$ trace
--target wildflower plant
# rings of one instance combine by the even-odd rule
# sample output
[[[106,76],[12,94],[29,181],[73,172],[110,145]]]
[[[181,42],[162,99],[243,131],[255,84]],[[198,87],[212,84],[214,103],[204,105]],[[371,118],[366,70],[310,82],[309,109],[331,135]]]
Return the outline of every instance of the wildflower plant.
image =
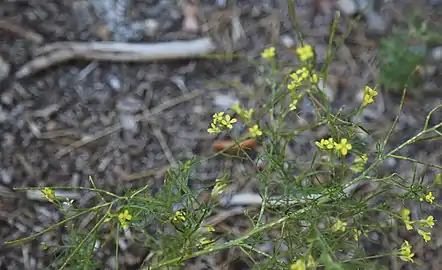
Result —
[[[408,204],[416,203],[438,206],[436,196],[431,191],[441,183],[440,171],[436,173],[434,184],[426,184],[402,176],[400,171],[382,176],[376,168],[388,158],[405,160],[411,163],[422,163],[436,171],[442,168],[438,165],[400,155],[402,149],[419,141],[442,139],[442,122],[430,124],[430,118],[442,105],[435,108],[429,113],[420,131],[390,149],[387,144],[395,129],[398,117],[392,124],[387,135],[373,147],[367,138],[374,139],[362,124],[351,120],[370,104],[376,102],[377,88],[365,86],[363,102],[350,110],[333,110],[318,82],[327,78],[327,70],[316,71],[314,67],[314,47],[305,43],[296,50],[299,60],[288,73],[277,58],[277,48],[268,48],[259,56],[269,61],[261,61],[267,74],[271,74],[265,85],[266,95],[256,97],[262,106],[247,108],[237,102],[229,111],[215,113],[207,128],[208,133],[230,132],[234,125],[243,124],[251,137],[259,138],[262,143],[258,156],[267,160],[266,166],[259,170],[248,171],[242,175],[256,181],[261,201],[257,210],[252,208],[237,217],[246,220],[251,226],[245,230],[232,232],[214,222],[213,216],[220,217],[217,209],[225,207],[231,195],[227,190],[237,179],[231,179],[227,169],[219,168],[222,176],[198,189],[189,188],[192,181],[199,181],[191,174],[195,165],[213,157],[198,157],[180,162],[179,166],[165,171],[163,184],[154,194],[148,185],[138,189],[128,189],[125,194],[117,194],[98,188],[91,177],[89,187],[76,187],[78,191],[96,193],[97,204],[87,210],[72,202],[67,209],[63,202],[70,202],[69,198],[55,197],[54,191],[68,187],[55,187],[39,188],[47,200],[59,207],[65,219],[34,235],[6,243],[15,244],[35,239],[59,226],[65,226],[69,232],[69,240],[50,247],[62,252],[53,265],[60,269],[95,269],[96,258],[95,251],[110,243],[115,247],[115,259],[120,249],[119,236],[128,234],[135,243],[146,246],[150,252],[140,269],[179,269],[192,258],[234,248],[242,256],[251,260],[257,269],[378,269],[379,260],[394,256],[407,263],[414,263],[413,246],[407,241],[394,244],[388,249],[369,255],[363,247],[370,232],[384,232],[396,227],[425,241],[431,241],[431,230],[438,222],[433,216],[421,210],[422,219],[413,220]],[[308,133],[312,147],[311,159],[307,162],[296,156],[287,154],[288,145]],[[294,127],[287,124],[298,117],[299,109],[297,105],[307,101],[314,106],[315,120]],[[228,158],[253,166],[256,161],[244,150],[244,154]],[[322,138],[313,138],[311,131],[321,127],[329,132]],[[358,192],[360,187],[375,186],[370,192]],[[86,224],[81,219],[89,214],[91,221]],[[403,107],[406,90],[404,90],[399,108]],[[270,245],[270,249],[260,249],[263,243]],[[362,129],[366,136],[357,136]],[[334,29],[329,38],[334,40]],[[396,205],[405,205],[401,210]]]

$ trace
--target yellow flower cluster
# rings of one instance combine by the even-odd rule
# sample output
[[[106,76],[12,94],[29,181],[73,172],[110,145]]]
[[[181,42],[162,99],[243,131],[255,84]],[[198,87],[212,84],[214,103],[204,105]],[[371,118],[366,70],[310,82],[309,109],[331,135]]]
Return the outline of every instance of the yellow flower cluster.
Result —
[[[266,49],[261,53],[261,57],[265,58],[266,59],[270,59],[274,57],[275,55],[275,48],[273,47],[271,47]]]
[[[316,267],[316,263],[314,260],[313,256],[310,254],[309,253],[307,264],[303,258],[298,259],[293,263],[290,266],[290,270],[302,270],[311,269]]]
[[[362,231],[355,228],[353,230],[353,236],[356,241],[358,241],[360,236],[362,233]]]
[[[181,211],[176,211],[174,216],[173,219],[174,222],[182,222],[186,221],[186,216],[185,212]]]
[[[303,45],[305,46],[296,49],[296,53],[297,53],[301,61],[305,62],[306,61],[314,56],[313,47],[309,45]]]
[[[132,219],[132,217],[129,212],[128,210],[124,210],[124,211],[119,213],[118,215],[118,219],[123,228],[123,229],[127,229],[129,224]]]
[[[248,110],[241,108],[240,104],[241,103],[237,102],[230,108],[242,118],[247,123],[248,121],[249,123],[251,119],[254,111],[254,109],[252,108]]]
[[[318,83],[319,79],[319,78],[316,74],[311,72],[310,70],[305,67],[302,68],[290,74],[289,77],[291,78],[291,82],[288,84],[287,88],[291,91],[296,90],[296,88],[300,86],[305,80],[310,79],[310,82],[314,84]]]
[[[431,202],[432,204],[435,198],[432,193],[433,192],[428,192],[428,193],[424,195],[424,196],[420,198],[420,201],[423,202],[424,200],[429,203],[431,204]]]
[[[312,73],[305,67],[302,68],[292,73],[288,76],[292,79],[291,80],[287,86],[287,88],[290,92],[290,99],[289,110],[291,111],[295,110],[298,103],[300,97],[296,92],[296,90],[305,80],[310,79],[311,82],[315,84],[319,81],[318,77],[316,74]]]
[[[321,141],[317,142],[314,143],[322,150],[330,150],[334,149],[338,151],[342,156],[345,156],[349,153],[347,152],[352,149],[352,145],[348,142],[348,139],[344,138],[338,143],[334,142],[333,138],[330,138],[326,139],[321,139]]]
[[[334,148],[334,142],[333,138],[330,138],[326,139],[320,139],[322,140],[318,142],[318,141],[314,143],[322,150],[330,150]]]
[[[435,223],[434,217],[431,215],[424,219],[416,221],[411,221],[410,218],[410,210],[408,209],[403,209],[401,212],[401,217],[405,224],[407,230],[412,230],[413,228],[413,224],[418,223],[421,227],[426,228],[433,228],[433,227]],[[422,236],[425,242],[427,242],[431,240],[431,232],[428,232],[418,228],[417,229],[418,234]]]
[[[374,102],[374,99],[378,94],[375,87],[375,89],[370,88],[369,86],[365,86],[363,101],[362,106],[367,106],[369,104]]]
[[[409,262],[413,262],[414,253],[411,253],[411,249],[412,247],[407,240],[405,240],[401,247],[401,248],[398,253],[399,258],[404,261]]]
[[[223,128],[231,129],[233,126],[232,124],[237,122],[237,120],[229,115],[224,115],[224,112],[218,112],[220,113],[216,113],[213,115],[213,119],[211,125],[211,126],[207,131],[210,133],[219,133],[221,132]]]
[[[344,222],[340,220],[336,221],[332,227],[332,231],[334,232],[338,232],[340,231],[344,232],[346,230],[347,222]]]

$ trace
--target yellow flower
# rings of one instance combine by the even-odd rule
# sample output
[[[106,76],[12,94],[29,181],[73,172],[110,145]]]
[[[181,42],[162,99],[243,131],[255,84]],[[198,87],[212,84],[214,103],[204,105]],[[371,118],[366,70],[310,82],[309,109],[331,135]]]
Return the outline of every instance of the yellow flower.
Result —
[[[418,234],[422,236],[425,242],[427,242],[431,240],[431,233],[429,232],[424,231],[420,229],[418,229]]]
[[[405,208],[401,210],[401,217],[405,220],[409,220],[409,216],[411,212],[409,209]]]
[[[412,230],[413,228],[413,226],[412,226],[414,222],[413,222],[409,220],[404,220],[405,226],[407,230]]]
[[[248,110],[242,109],[239,102],[236,102],[231,108],[232,110],[243,118],[245,119],[243,120],[250,121],[252,116],[254,109],[252,108]]]
[[[224,116],[224,112],[218,112],[220,113],[215,113],[213,116],[213,123],[216,124],[222,121]]]
[[[346,138],[342,138],[344,139],[341,139],[340,143],[335,143],[335,148],[340,152],[342,156],[346,156],[348,153],[348,151],[352,149],[352,145],[350,144]]]
[[[290,265],[290,270],[305,270],[306,268],[305,263],[303,259],[298,259],[296,262]]]
[[[422,202],[424,200],[429,203],[433,203],[433,202],[435,198],[432,193],[433,192],[429,192],[425,195],[423,196],[425,197],[421,197],[420,200]]]
[[[311,82],[311,83],[316,84],[318,83],[319,79],[317,75],[316,74],[312,74],[310,78]]]
[[[353,229],[353,233],[354,233],[353,235],[355,240],[358,241],[360,236],[362,232],[361,231],[357,229]]]
[[[318,141],[314,143],[322,150],[326,150],[326,149],[330,150],[334,148],[334,142],[333,138],[328,138],[330,139],[321,139],[321,140],[319,143]]]
[[[260,130],[258,125],[256,124],[251,128],[249,128],[249,132],[250,132],[252,137],[262,136],[261,135],[263,134],[261,130]]]
[[[181,211],[176,211],[175,213],[175,217],[174,215],[173,221],[177,222],[182,221],[186,221],[186,219],[185,212]]]
[[[335,147],[336,150],[340,151],[340,152],[343,156],[347,155],[348,151],[352,149],[352,145],[350,144],[346,138],[342,138],[344,139],[341,139],[340,143],[334,143]]]
[[[211,123],[211,128],[208,128],[207,132],[208,131],[210,133],[220,133],[221,131],[222,130],[213,123]]]
[[[296,71],[295,73],[298,75],[300,75],[300,80],[304,80],[308,78],[310,73],[308,69],[305,67],[303,67],[303,68]]]
[[[132,220],[132,216],[130,214],[128,210],[124,210],[124,212],[120,212],[118,215],[118,218],[123,228],[126,229],[128,226],[128,221],[130,221]]]
[[[303,81],[302,77],[299,77],[297,73],[295,72],[296,73],[292,73],[289,75],[292,80],[288,86],[289,91],[290,90],[293,90],[300,86]]]
[[[413,226],[412,226],[414,222],[412,221],[410,221],[410,213],[411,213],[409,209],[405,208],[401,210],[401,216],[404,222],[405,226],[407,230],[412,230],[413,228]]]
[[[369,104],[374,102],[374,96],[375,98],[378,94],[375,87],[375,89],[370,88],[369,86],[365,86],[363,102],[362,106],[367,106]]]
[[[430,228],[434,228],[433,227],[435,223],[434,217],[431,215],[427,217],[428,218],[424,220],[420,220],[420,222],[418,222],[422,225],[421,226]]]
[[[289,104],[289,110],[291,111],[296,110],[298,101],[299,100],[295,99]]]
[[[295,90],[299,85],[298,84],[294,82],[290,82],[287,86],[287,89],[291,91]]]
[[[398,253],[400,259],[407,262],[413,262],[414,253],[411,253],[411,250],[412,246],[407,242],[409,241],[405,240],[401,247],[401,248]]]
[[[273,47],[271,47],[266,49],[261,53],[261,57],[265,58],[266,59],[270,59],[274,57],[275,55],[275,48]]]
[[[213,226],[210,225],[206,227],[206,231],[209,232],[215,232],[215,230]]]
[[[226,115],[224,119],[222,120],[221,121],[221,125],[222,125],[227,128],[230,129],[234,126],[232,124],[237,122],[237,119],[233,118],[232,119],[230,115]]]
[[[347,222],[344,222],[340,220],[339,220],[337,221],[336,221],[332,227],[332,231],[335,232],[341,231],[344,232],[346,230]]]
[[[211,125],[211,126],[207,131],[210,133],[220,133],[222,127],[225,128],[230,129],[234,126],[232,124],[237,122],[237,119],[233,118],[229,115],[224,115],[224,112],[218,112],[220,113],[216,113],[213,115],[213,119]]]
[[[313,50],[312,46],[308,45],[306,45],[302,47],[296,49],[296,53],[297,53],[301,61],[305,61],[313,57]]]
[[[55,198],[55,195],[54,190],[48,187],[45,187],[42,191],[43,195],[41,196],[52,202]]]
[[[242,116],[246,121],[250,121],[253,113],[254,111],[254,109],[252,108],[248,110],[249,111],[244,110],[244,114]]]
[[[130,221],[132,220],[132,216],[130,214],[128,210],[124,210],[124,212],[120,212],[118,215],[118,218],[119,220]]]

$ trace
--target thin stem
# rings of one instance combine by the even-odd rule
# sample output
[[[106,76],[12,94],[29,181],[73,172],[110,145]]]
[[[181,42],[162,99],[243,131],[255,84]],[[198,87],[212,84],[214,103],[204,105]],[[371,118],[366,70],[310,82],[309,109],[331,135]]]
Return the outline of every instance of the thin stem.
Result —
[[[106,213],[99,221],[81,241],[72,252],[70,256],[68,257],[64,263],[59,269],[60,270],[64,269],[67,265],[68,263],[80,249],[93,233],[103,224],[111,210],[113,205],[113,202],[109,207]]]
[[[47,228],[42,231],[30,236],[12,241],[6,242],[3,243],[6,245],[10,245],[19,243],[23,243],[29,240],[35,239],[36,238],[58,227],[86,213],[88,213],[99,209],[108,206],[113,205],[116,201],[115,199],[115,201],[100,205],[93,207],[81,212],[74,215]]]

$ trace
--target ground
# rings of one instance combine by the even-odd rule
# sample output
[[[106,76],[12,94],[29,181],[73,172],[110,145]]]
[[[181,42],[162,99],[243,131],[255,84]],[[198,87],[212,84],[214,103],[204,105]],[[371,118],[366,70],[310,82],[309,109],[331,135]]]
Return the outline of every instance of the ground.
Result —
[[[50,186],[91,186],[90,175],[99,187],[119,193],[125,188],[151,185],[153,189],[159,187],[165,167],[194,156],[210,154],[214,137],[206,132],[212,113],[229,108],[236,99],[251,107],[256,105],[249,96],[262,94],[263,79],[256,66],[242,59],[199,59],[130,63],[78,60],[62,63],[22,78],[17,78],[13,75],[27,62],[35,57],[35,49],[39,47],[39,38],[2,28],[0,23],[0,55],[11,67],[9,74],[0,84],[0,137],[1,141],[0,164],[0,239],[2,243],[37,232],[59,221],[60,216],[48,202],[30,199],[29,193],[12,191],[9,187]],[[277,48],[278,55],[287,62],[294,61],[293,48],[299,45],[286,6],[286,1],[236,1],[236,6],[215,7],[225,1],[202,1],[197,5],[202,31],[196,34],[182,29],[183,13],[181,7],[172,1],[143,1],[29,0],[25,1],[3,1],[0,5],[0,20],[7,21],[41,35],[45,44],[58,41],[95,41],[106,40],[149,43],[162,41],[187,40],[210,34],[221,50],[231,50],[257,60],[263,48],[273,45]],[[364,85],[376,83],[378,71],[377,60],[380,42],[389,32],[374,35],[368,32],[366,22],[357,23],[330,67],[329,90],[335,106],[354,106],[360,102],[360,91]],[[395,145],[419,131],[429,110],[442,101],[441,83],[436,74],[425,78],[425,86],[412,90],[419,93],[408,99],[390,145]],[[329,1],[306,1],[296,1],[299,26],[306,41],[316,48],[318,66],[324,62],[329,34],[329,24],[332,20],[331,6],[317,6]],[[41,241],[50,242],[64,237],[62,229],[20,246],[0,246],[0,269],[42,269],[51,259],[39,245]],[[424,245],[421,239],[398,231],[390,235],[389,240],[407,236],[417,249],[416,256],[423,265],[401,268],[401,262],[391,259],[390,269],[440,269],[442,264],[439,248],[442,238],[437,237],[442,227],[436,224],[433,242]],[[379,104],[366,112],[363,121],[380,135],[386,134],[398,110],[400,95],[381,91]],[[382,12],[396,25],[404,24],[404,9],[420,9],[438,24],[442,7],[434,1],[399,1],[386,1]],[[195,177],[212,182],[227,165],[238,171],[250,169],[246,167],[237,168],[224,159],[215,159],[196,168]],[[406,149],[402,152],[438,164],[442,163],[440,144],[423,143]],[[400,171],[405,179],[414,177],[412,165],[404,161],[388,161],[381,168],[387,172]],[[145,253],[129,248],[123,252],[126,270],[140,262]],[[294,153],[307,155],[312,152],[311,139],[301,137],[293,148]],[[85,206],[97,200],[92,194],[70,193]],[[337,35],[344,35],[351,18],[342,13]],[[146,121],[135,121],[139,114],[146,110],[158,112]],[[182,101],[158,111],[159,106],[181,97]],[[419,167],[418,174],[434,175],[435,171],[425,167]],[[301,114],[308,116],[309,104],[301,104]],[[103,261],[111,261],[112,250],[102,254]],[[245,265],[231,263],[230,269],[248,269]],[[436,209],[426,209],[438,219],[442,217]],[[231,36],[232,29],[240,32],[238,39]],[[238,18],[240,25],[231,26],[232,18]],[[440,121],[442,115],[438,113],[434,122]]]

